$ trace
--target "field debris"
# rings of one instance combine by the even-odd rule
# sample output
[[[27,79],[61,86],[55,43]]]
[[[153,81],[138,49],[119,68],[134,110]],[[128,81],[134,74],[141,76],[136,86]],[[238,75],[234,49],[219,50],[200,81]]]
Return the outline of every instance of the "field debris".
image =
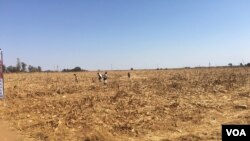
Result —
[[[97,72],[84,72],[76,74],[82,81],[77,80],[78,83],[72,83],[72,73],[36,73],[28,74],[24,73],[16,74],[5,74],[5,87],[6,97],[4,101],[0,101],[1,120],[6,121],[14,128],[26,136],[36,140],[77,141],[108,141],[113,140],[117,141],[138,140],[146,141],[181,140],[213,140],[220,139],[220,132],[221,124],[233,123],[236,124],[250,124],[249,110],[250,77],[249,70],[238,68],[222,68],[218,69],[191,69],[175,70],[153,71],[133,71],[133,77],[127,79],[127,72],[109,71],[109,83],[102,85],[96,76]]]

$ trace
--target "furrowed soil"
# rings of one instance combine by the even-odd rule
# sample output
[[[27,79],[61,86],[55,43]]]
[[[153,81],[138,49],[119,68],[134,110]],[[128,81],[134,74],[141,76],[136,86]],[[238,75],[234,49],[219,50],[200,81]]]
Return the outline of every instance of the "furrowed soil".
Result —
[[[84,72],[76,73],[79,78],[79,83],[75,82],[74,73],[29,73],[5,74],[5,98],[0,101],[0,114],[1,130],[1,139],[6,138],[10,140],[21,141],[108,141],[194,141],[198,140],[211,141],[221,140],[221,124],[250,124],[250,68],[212,68],[210,69],[192,69],[145,71],[130,71],[131,75],[130,79],[127,78],[127,71],[112,71],[108,72],[109,79],[107,85],[103,85],[103,83],[98,81],[97,72]]]

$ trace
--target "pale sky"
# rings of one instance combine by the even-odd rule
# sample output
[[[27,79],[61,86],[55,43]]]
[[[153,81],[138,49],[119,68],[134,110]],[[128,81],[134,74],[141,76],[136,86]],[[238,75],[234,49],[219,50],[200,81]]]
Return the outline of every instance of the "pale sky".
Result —
[[[242,62],[246,63],[250,62],[250,0],[104,0],[76,0],[72,1],[66,0],[0,0],[0,47],[4,52],[4,61],[7,66],[16,64],[16,58],[19,58],[28,64],[36,66],[40,65],[44,69],[55,69],[57,65],[61,68],[71,68],[78,66],[88,70],[105,69],[110,69],[112,63],[113,69],[129,69],[132,67],[136,69],[147,69],[160,67],[165,68],[204,66],[208,66],[209,62],[213,65],[226,65],[230,63],[237,65]]]

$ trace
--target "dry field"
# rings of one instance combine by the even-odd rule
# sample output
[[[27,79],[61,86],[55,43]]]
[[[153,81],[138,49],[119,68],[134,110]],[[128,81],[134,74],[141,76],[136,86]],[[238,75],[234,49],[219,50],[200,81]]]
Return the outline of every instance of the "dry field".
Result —
[[[198,140],[211,141],[221,140],[221,124],[250,124],[250,68],[219,68],[217,69],[193,69],[171,70],[147,71],[131,71],[132,78],[128,80],[126,71],[113,71],[109,72],[109,81],[107,87],[97,81],[97,72],[85,72],[77,73],[80,79],[79,83],[74,82],[74,78],[73,73],[35,73],[5,74],[5,99],[0,101],[0,121],[5,123],[16,133],[20,136],[16,141],[31,141],[35,140],[54,141],[173,141],[194,141]]]

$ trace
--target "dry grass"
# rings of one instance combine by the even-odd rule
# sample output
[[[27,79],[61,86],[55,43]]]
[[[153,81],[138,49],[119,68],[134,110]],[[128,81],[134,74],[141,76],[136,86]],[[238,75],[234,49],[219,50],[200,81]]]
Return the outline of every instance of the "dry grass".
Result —
[[[79,83],[75,83],[73,73],[44,73],[22,74],[5,74],[5,91],[6,95],[5,100],[0,102],[1,106],[0,110],[2,120],[8,121],[10,124],[26,137],[36,140],[54,141],[102,141],[119,140],[123,141],[136,140],[152,141],[185,140],[221,140],[220,129],[221,131],[221,124],[250,124],[249,108],[250,88],[250,76],[249,69],[243,68],[230,68],[226,69],[198,69],[176,70],[148,71],[133,71],[131,80],[127,78],[127,72],[117,71],[109,72],[110,79],[108,85],[105,86],[97,80],[96,72],[88,72],[78,73],[79,79]]]

